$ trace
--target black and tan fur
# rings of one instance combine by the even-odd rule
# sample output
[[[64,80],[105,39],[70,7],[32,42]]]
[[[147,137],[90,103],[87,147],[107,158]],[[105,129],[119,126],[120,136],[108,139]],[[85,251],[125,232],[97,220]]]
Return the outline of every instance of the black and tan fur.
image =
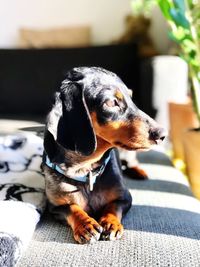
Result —
[[[45,152],[53,163],[57,164],[64,172],[64,176],[58,173],[44,164],[43,165],[46,181],[46,192],[50,205],[51,211],[59,218],[71,226],[75,240],[80,243],[90,243],[99,239],[108,240],[114,240],[120,238],[123,233],[123,227],[121,223],[122,216],[128,211],[131,206],[132,200],[129,192],[124,185],[118,157],[115,147],[119,147],[131,150],[140,150],[148,149],[153,145],[164,139],[163,129],[158,126],[155,121],[137,108],[132,101],[127,88],[117,75],[113,73],[100,68],[92,67],[79,67],[67,73],[66,78],[62,83],[60,88],[55,95],[55,102],[48,116],[44,140],[44,146]],[[102,175],[98,177],[94,185],[94,189],[90,191],[87,183],[80,183],[73,180],[73,178],[85,175],[90,171],[102,164],[102,157],[106,154],[110,153],[110,159]]]

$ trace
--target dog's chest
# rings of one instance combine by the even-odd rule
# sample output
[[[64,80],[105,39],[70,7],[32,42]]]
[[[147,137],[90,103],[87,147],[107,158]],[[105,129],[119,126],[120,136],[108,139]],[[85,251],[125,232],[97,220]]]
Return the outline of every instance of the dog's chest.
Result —
[[[115,200],[117,198],[116,197],[115,193],[110,192],[106,191],[97,191],[94,189],[95,190],[91,192],[90,193],[88,189],[87,192],[82,190],[74,194],[73,201],[86,212],[90,215],[94,215],[100,213],[107,204]]]
[[[90,173],[88,172],[94,173],[97,168],[102,165],[98,162],[97,162],[90,160],[92,161],[87,161],[80,163],[78,163],[71,167],[66,167],[65,164],[62,164],[60,165],[65,174],[65,176],[69,177],[73,179],[75,179],[81,177],[87,176]]]
[[[113,193],[106,190],[96,191],[94,190],[91,194],[88,199],[88,206],[87,208],[89,209],[88,212],[97,212],[102,210],[106,205],[116,199]]]
[[[107,189],[103,189],[98,183],[94,185],[94,190],[92,191],[89,190],[89,186],[87,183],[82,186],[76,186],[65,182],[61,182],[57,183],[55,181],[55,177],[49,176],[46,182],[46,190],[47,196],[50,202],[55,206],[66,205],[76,204],[89,214],[99,213],[104,207],[107,204],[115,200],[116,198],[116,190]]]

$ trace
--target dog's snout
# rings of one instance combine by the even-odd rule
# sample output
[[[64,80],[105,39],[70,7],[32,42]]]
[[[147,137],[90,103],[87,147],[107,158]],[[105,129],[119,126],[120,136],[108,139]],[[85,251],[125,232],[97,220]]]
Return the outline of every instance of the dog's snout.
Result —
[[[161,142],[165,139],[166,135],[166,132],[164,128],[153,128],[155,129],[151,129],[149,133],[150,139],[152,140],[157,144]]]

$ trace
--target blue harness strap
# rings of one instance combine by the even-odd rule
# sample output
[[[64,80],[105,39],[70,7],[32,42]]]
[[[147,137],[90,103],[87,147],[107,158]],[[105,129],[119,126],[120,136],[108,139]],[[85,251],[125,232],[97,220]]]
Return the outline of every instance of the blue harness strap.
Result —
[[[109,154],[102,158],[103,162],[102,165],[95,170],[94,169],[94,174],[91,170],[87,175],[83,176],[81,176],[72,178],[66,177],[64,171],[56,164],[52,163],[47,155],[44,155],[44,163],[50,168],[54,170],[68,179],[83,183],[88,183],[90,191],[94,190],[93,189],[94,184],[96,181],[97,177],[99,177],[104,171],[110,159],[110,151]]]
[[[48,156],[46,154],[46,159],[45,164],[52,169],[55,170],[61,174],[64,175],[64,173],[62,169],[57,165],[53,163],[52,164]]]

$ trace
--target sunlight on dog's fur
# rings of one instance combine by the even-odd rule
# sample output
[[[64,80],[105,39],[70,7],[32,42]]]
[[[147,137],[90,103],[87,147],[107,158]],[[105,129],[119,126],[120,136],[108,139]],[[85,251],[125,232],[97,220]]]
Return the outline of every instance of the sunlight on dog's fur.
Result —
[[[55,95],[55,101],[48,116],[44,139],[44,147],[45,151],[43,165],[46,182],[46,192],[49,202],[50,210],[60,219],[71,226],[75,240],[80,243],[91,243],[100,239],[105,240],[113,240],[121,238],[123,231],[123,227],[121,223],[122,216],[128,211],[132,203],[131,195],[124,185],[122,173],[116,148],[121,148],[132,151],[147,150],[164,139],[164,130],[151,118],[136,107],[129,94],[129,90],[117,75],[104,69],[95,67],[81,67],[74,69],[67,73],[65,78]],[[137,169],[135,175],[137,176]]]

